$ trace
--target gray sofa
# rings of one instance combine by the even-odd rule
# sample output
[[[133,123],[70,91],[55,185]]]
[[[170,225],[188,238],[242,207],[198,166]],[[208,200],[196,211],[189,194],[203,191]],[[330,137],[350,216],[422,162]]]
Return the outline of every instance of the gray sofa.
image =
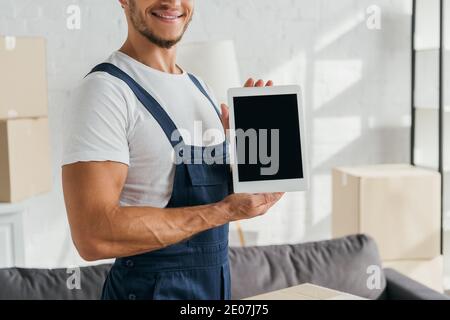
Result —
[[[230,262],[232,278],[232,299],[239,299],[308,282],[372,299],[449,299],[449,298],[391,269],[382,269],[376,243],[369,237],[362,234],[338,239],[292,245],[280,245],[253,247],[230,248]],[[110,266],[104,264],[81,268],[81,289],[69,289],[66,283],[71,274],[65,269],[26,269],[18,268],[0,269],[0,299],[54,299],[58,300],[99,299],[102,285]]]

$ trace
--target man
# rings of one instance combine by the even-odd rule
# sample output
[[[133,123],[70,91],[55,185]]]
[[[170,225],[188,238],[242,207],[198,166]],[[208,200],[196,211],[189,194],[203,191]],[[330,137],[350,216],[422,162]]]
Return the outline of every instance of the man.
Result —
[[[225,145],[223,132],[228,126],[228,110],[226,105],[221,105],[221,117],[206,85],[176,64],[176,44],[180,41],[192,18],[194,7],[194,0],[120,0],[128,21],[128,38],[120,50],[112,54],[106,62],[98,66],[84,79],[75,96],[73,104],[65,111],[63,169],[62,176],[65,200],[74,243],[81,256],[88,261],[110,258],[117,258],[103,287],[102,299],[230,299],[230,278],[228,262],[228,222],[263,215],[283,194],[229,194],[230,169],[224,162],[216,161],[212,164],[185,161],[175,164],[173,156],[194,155],[208,147]],[[197,135],[194,123],[201,120],[203,128],[219,130],[222,137],[203,139],[198,146],[189,138]],[[263,86],[265,82],[248,79],[246,86]],[[214,157],[225,159],[227,154],[223,152]]]

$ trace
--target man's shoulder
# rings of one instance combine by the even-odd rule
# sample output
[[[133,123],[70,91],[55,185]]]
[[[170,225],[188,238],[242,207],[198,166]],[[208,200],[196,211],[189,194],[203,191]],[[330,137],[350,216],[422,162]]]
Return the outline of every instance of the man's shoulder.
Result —
[[[127,99],[131,97],[131,93],[129,87],[121,80],[113,76],[106,72],[100,71],[90,73],[82,79],[79,82],[75,90],[76,94],[79,94],[87,96],[98,96],[121,97]]]
[[[102,71],[91,72],[80,81],[79,86],[88,89],[88,88],[105,89],[116,89],[121,90],[127,86],[124,82],[119,79],[106,72]]]
[[[135,109],[136,101],[135,97],[124,82],[105,72],[95,72],[89,74],[78,82],[71,93],[70,101],[65,109],[69,112],[71,109],[75,112],[81,112],[85,111],[90,112],[95,109],[98,113],[120,112],[120,113]]]

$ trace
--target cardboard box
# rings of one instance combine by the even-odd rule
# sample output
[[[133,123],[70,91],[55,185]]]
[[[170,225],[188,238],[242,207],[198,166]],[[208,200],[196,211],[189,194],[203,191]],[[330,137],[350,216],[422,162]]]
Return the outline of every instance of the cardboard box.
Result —
[[[357,296],[311,284],[307,283],[301,285],[288,288],[244,299],[242,300],[367,300],[367,299]]]
[[[20,119],[0,120],[0,202],[14,202],[26,199],[31,196],[45,192],[50,191],[51,187],[51,175],[50,154],[48,122],[47,118],[34,118],[30,119]]]
[[[20,117],[43,117],[47,116],[48,109],[46,66],[46,59],[45,40],[41,38],[9,37],[0,37],[0,119]]]
[[[442,293],[444,292],[443,283],[444,275],[443,277],[444,261],[443,256],[438,256],[433,259],[425,260],[408,260],[386,261],[383,262],[383,267],[388,268],[392,268],[409,277],[437,291]]]
[[[432,259],[440,254],[440,230],[441,226],[440,199],[441,182],[439,173],[407,165],[383,165],[349,168],[337,168],[333,170],[332,229],[333,237],[339,237],[351,234],[365,233],[373,237],[377,243],[382,260],[395,260]]]

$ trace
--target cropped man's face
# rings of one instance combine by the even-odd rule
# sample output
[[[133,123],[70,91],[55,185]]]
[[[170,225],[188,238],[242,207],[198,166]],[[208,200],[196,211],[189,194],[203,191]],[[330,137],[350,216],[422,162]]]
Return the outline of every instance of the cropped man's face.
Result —
[[[124,0],[122,2],[128,3],[128,8],[129,19],[133,27],[150,41],[162,48],[170,48],[181,40],[192,18],[194,10],[194,0],[128,0],[128,2]]]

